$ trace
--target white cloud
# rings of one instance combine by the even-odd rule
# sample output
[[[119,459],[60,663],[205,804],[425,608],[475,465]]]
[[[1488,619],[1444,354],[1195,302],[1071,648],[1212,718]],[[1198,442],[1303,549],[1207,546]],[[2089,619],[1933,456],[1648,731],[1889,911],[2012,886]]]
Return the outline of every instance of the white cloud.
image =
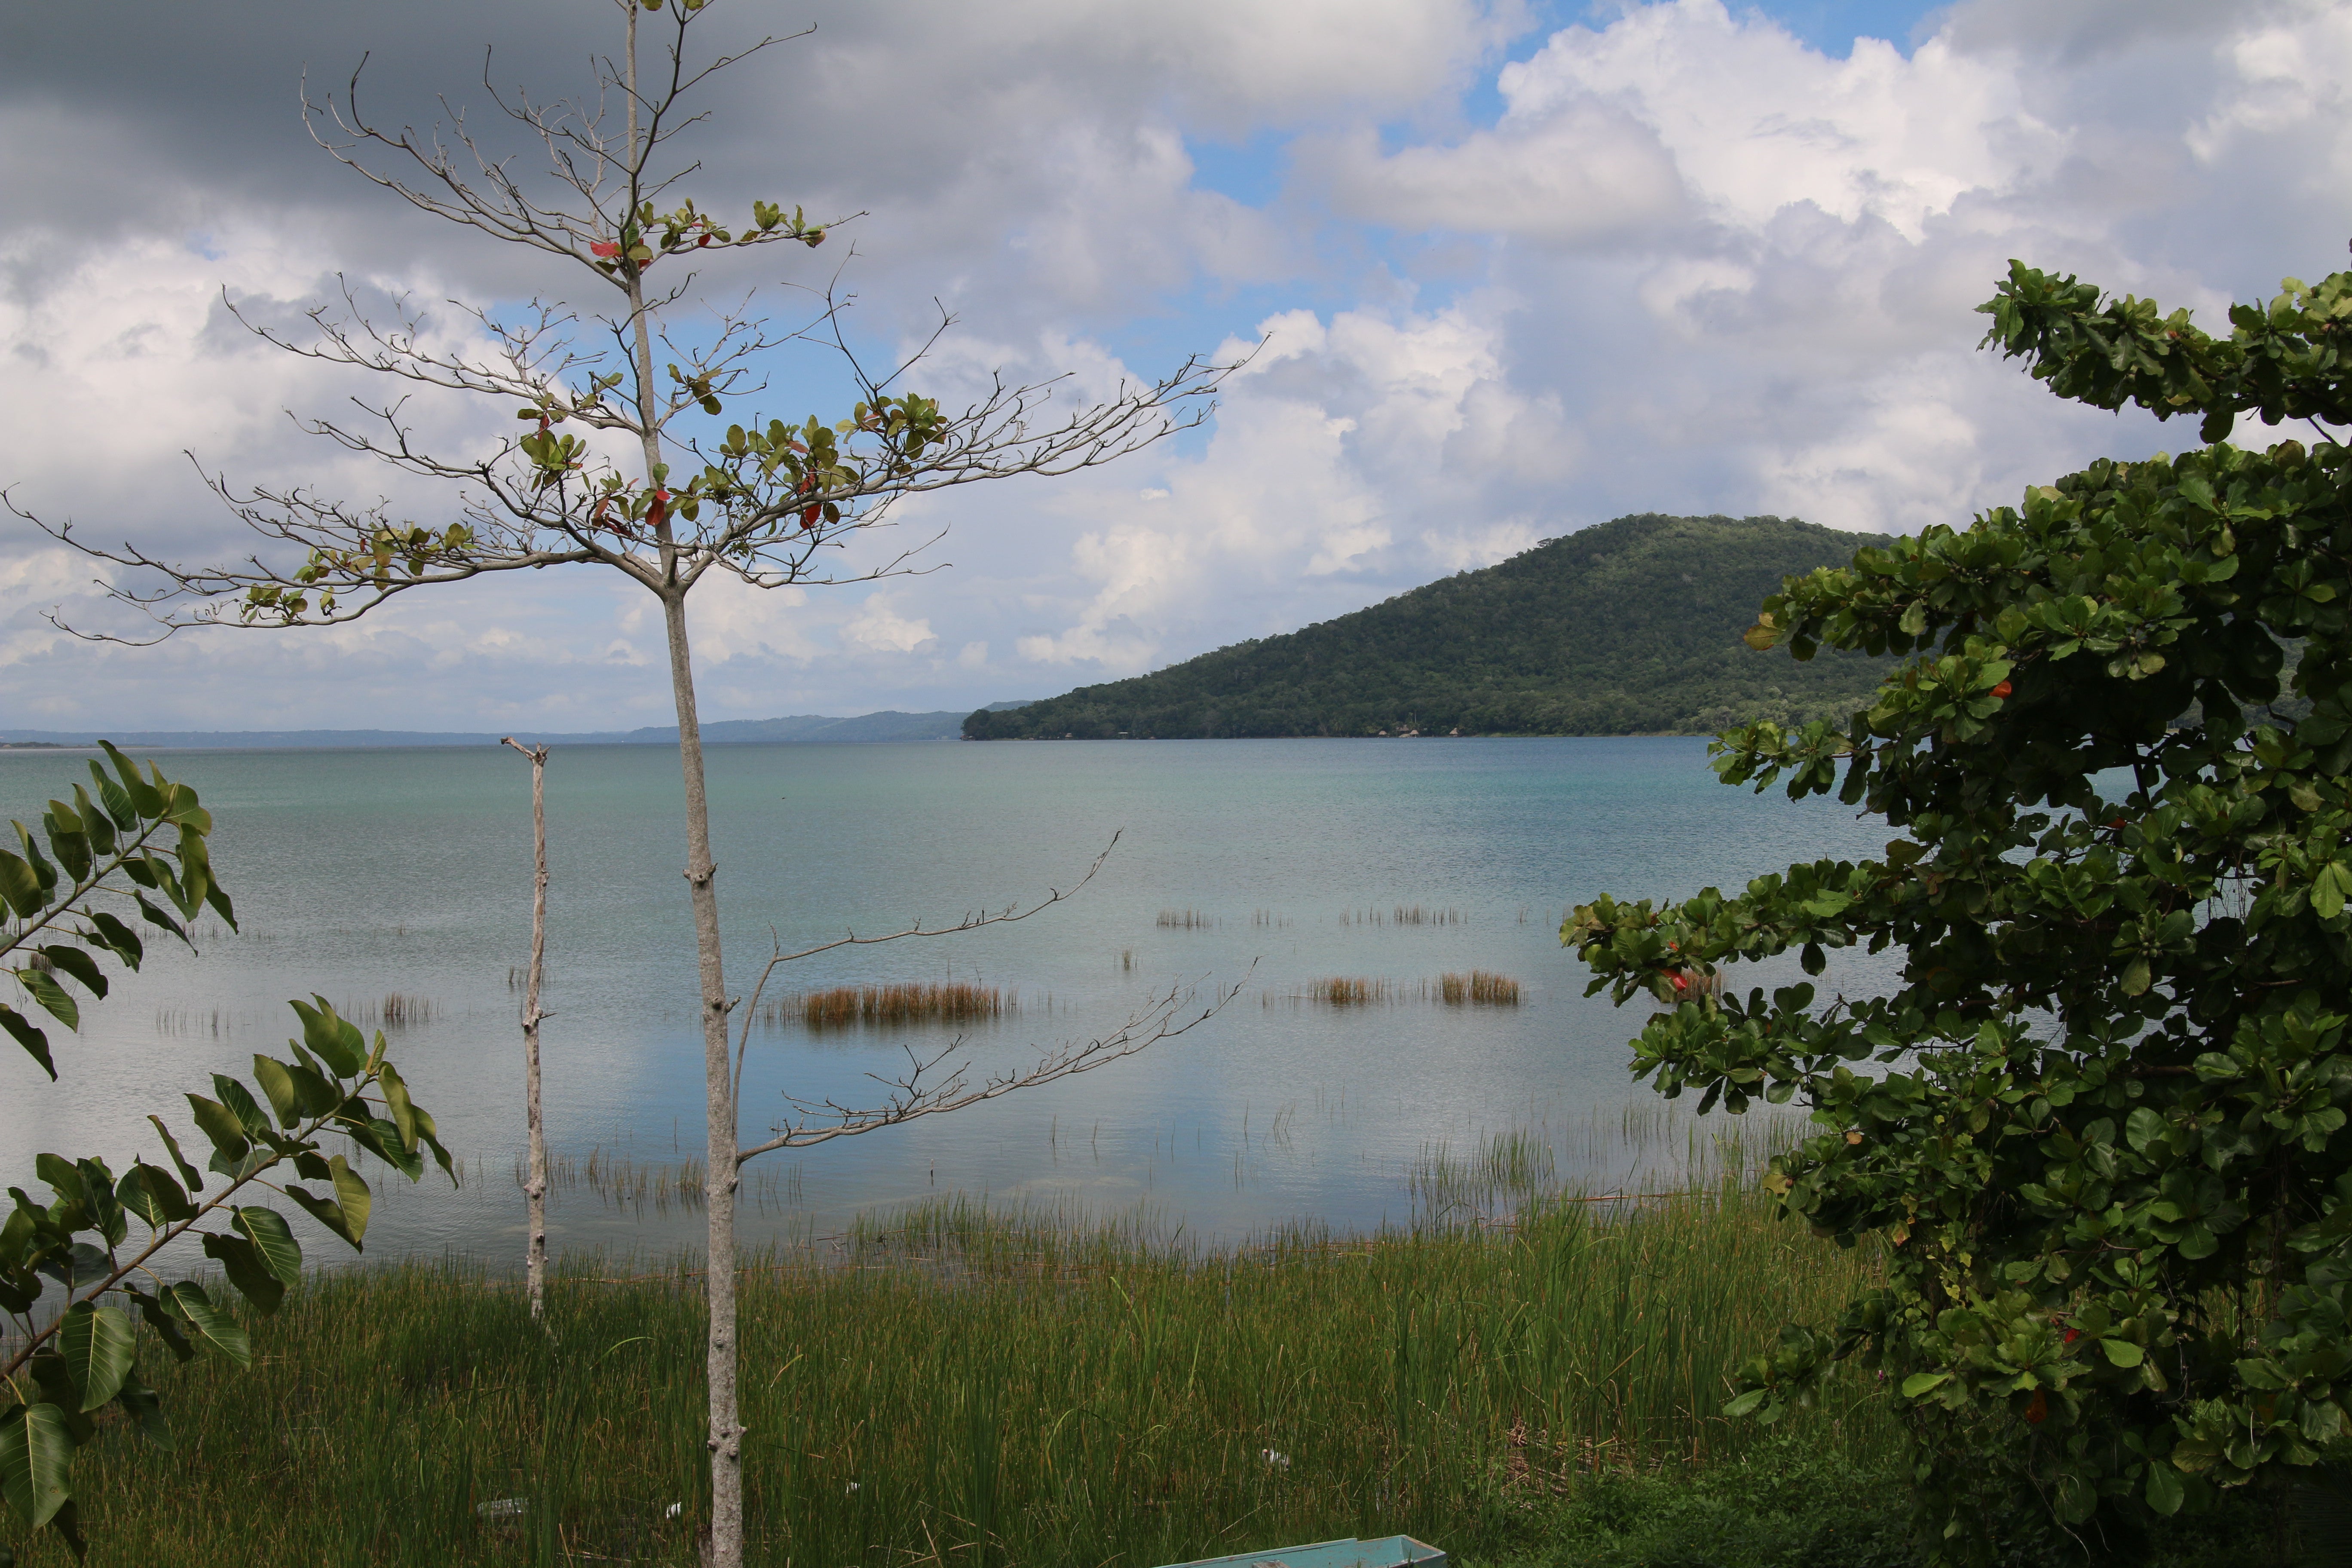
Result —
[[[861,345],[905,342],[937,298],[960,323],[912,384],[955,402],[992,376],[1075,372],[1067,394],[1089,398],[1223,338],[1228,354],[1271,332],[1206,431],[1097,474],[958,491],[907,508],[899,543],[953,524],[935,573],[870,590],[764,594],[714,577],[690,609],[710,716],[962,706],[1159,665],[1239,637],[1290,629],[1628,510],[1778,512],[1870,530],[1954,521],[2099,453],[2187,444],[2195,433],[2070,409],[1975,347],[1982,300],[2012,256],[2200,310],[2340,264],[2352,155],[2352,0],[1959,0],[1908,57],[1870,41],[1829,59],[1743,4],[1632,0],[1535,38],[1519,5],[1464,0],[1213,0],[1175,10],[1088,0],[1018,0],[982,8],[819,3],[820,32],[748,72],[719,103],[696,195],[871,212],[848,231]],[[514,300],[547,277],[340,184],[276,108],[299,58],[357,58],[368,12],[187,22],[165,7],[147,32],[101,47],[54,27],[33,41],[44,79],[0,70],[1,141],[10,181],[42,194],[0,246],[0,416],[12,432],[0,480],[28,509],[202,556],[239,539],[180,450],[241,482],[302,483],[421,514],[443,501],[298,435],[279,411],[334,409],[350,384],[257,346],[219,311],[220,287],[281,315],[349,272],[365,288]],[[320,636],[221,635],[138,651],[67,642],[38,614],[58,601],[90,614],[88,572],[34,533],[0,537],[0,658],[13,677],[0,724],[70,704],[134,722],[579,726],[667,721],[662,629],[651,598],[604,573],[534,574],[405,600],[356,626]],[[513,29],[519,72],[563,83],[541,32],[553,0],[519,0],[493,14],[453,6],[387,44],[387,106],[430,118],[430,86],[465,88],[474,29]],[[504,434],[507,419],[420,398],[406,409],[424,437],[463,450]],[[809,358],[779,360],[771,410],[801,417],[840,390]],[[1207,187],[1201,167],[1239,156],[1280,192],[1255,205]],[[1501,93],[1494,124],[1467,124],[1461,92],[1489,82]],[[842,249],[787,258],[793,282],[823,281]],[[794,147],[796,188],[778,190],[774,147]]]
[[[938,640],[927,619],[908,618],[896,612],[886,594],[875,593],[866,597],[858,614],[843,626],[842,636],[845,641],[876,652],[917,653]]]

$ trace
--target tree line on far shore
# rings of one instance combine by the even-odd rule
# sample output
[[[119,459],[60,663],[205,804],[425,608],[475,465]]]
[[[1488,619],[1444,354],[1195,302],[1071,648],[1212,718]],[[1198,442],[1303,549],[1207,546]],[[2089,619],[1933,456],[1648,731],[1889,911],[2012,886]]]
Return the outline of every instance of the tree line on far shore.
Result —
[[[1390,735],[1711,733],[1738,723],[1840,717],[1863,705],[1884,673],[1885,660],[1837,653],[1801,664],[1779,649],[1760,653],[1741,642],[1758,604],[1788,576],[1846,565],[1856,549],[1885,541],[1781,518],[1676,517],[1643,513],[1554,539],[1491,568],[1458,574],[1366,609],[1288,634],[1239,643],[1150,675],[1084,688],[1018,709],[975,711],[963,723],[966,739],[1242,738]]]

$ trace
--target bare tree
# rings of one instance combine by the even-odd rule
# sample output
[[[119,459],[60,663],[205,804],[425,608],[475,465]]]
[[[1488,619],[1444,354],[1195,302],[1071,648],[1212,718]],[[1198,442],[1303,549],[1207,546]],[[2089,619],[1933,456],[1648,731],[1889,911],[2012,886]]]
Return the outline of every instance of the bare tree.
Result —
[[[528,1173],[525,1188],[529,1237],[527,1247],[527,1290],[533,1321],[543,1319],[547,1232],[545,1214],[548,1173],[541,1089],[541,1026],[544,1017],[540,1004],[543,970],[549,877],[544,808],[544,773],[550,748],[543,744],[528,747],[507,736],[501,742],[525,755],[531,763],[535,874],[533,885],[532,935],[522,1018],[525,1066]]]
[[[623,574],[662,605],[685,787],[686,869],[696,935],[708,1107],[709,1349],[714,1561],[729,1568],[741,1561],[741,1426],[737,1417],[734,1201],[740,1168],[739,1112],[687,607],[692,591],[717,574],[759,587],[865,582],[908,569],[908,551],[878,564],[848,563],[839,551],[906,499],[1013,475],[1059,476],[1114,460],[1205,417],[1223,367],[1189,360],[1167,378],[1091,405],[1064,404],[1068,380],[992,385],[959,414],[899,386],[922,357],[871,367],[849,348],[838,294],[822,289],[809,321],[787,330],[744,304],[713,309],[698,334],[673,333],[668,321],[702,300],[698,267],[777,244],[821,245],[830,226],[760,199],[742,221],[723,221],[677,189],[699,165],[677,160],[670,144],[702,118],[685,105],[714,74],[782,41],[772,37],[690,64],[688,35],[708,9],[700,0],[641,0],[667,27],[651,67],[640,74],[640,4],[618,0],[627,20],[622,56],[597,61],[593,91],[578,101],[487,92],[545,157],[544,174],[526,178],[478,142],[460,113],[432,132],[385,129],[360,109],[358,72],[340,96],[304,108],[320,145],[362,176],[427,214],[579,268],[604,309],[542,298],[512,319],[471,311],[488,350],[478,355],[436,346],[422,312],[402,300],[388,320],[371,318],[350,288],[299,337],[248,321],[258,335],[297,354],[385,376],[401,394],[305,428],[409,478],[454,487],[450,516],[423,523],[303,487],[240,489],[217,477],[207,481],[262,542],[244,559],[201,566],[83,539],[67,523],[17,513],[90,555],[128,569],[109,591],[152,617],[159,636],[186,626],[294,626],[349,621],[411,589],[525,570],[593,564]],[[763,391],[766,356],[794,342],[837,353],[858,395],[836,422],[716,421]],[[403,411],[410,388],[440,389],[519,408],[525,429],[459,456],[426,449]],[[1125,1051],[1101,1044],[987,1092],[1047,1081]],[[929,1081],[876,1113],[891,1121],[956,1098],[921,1100]],[[1164,1015],[1139,1021],[1132,1038],[1163,1037]]]

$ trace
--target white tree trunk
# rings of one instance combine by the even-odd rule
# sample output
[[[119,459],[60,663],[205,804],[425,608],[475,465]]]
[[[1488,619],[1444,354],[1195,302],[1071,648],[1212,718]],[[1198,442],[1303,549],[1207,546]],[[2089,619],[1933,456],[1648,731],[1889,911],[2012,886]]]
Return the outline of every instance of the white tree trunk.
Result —
[[[548,1174],[541,1102],[541,995],[544,957],[546,905],[549,880],[544,810],[544,768],[548,752],[545,746],[527,749],[509,739],[506,743],[523,752],[531,761],[535,865],[532,938],[522,1023],[525,1056],[529,1172],[525,1190],[528,1215],[527,1287],[531,1316],[536,1322],[543,1318],[547,1232],[545,1212]]]
[[[688,880],[697,942],[706,1073],[707,1121],[708,1315],[707,1368],[711,1496],[710,1542],[707,1561],[718,1568],[740,1568],[743,1555],[741,1438],[737,1396],[738,1353],[734,1214],[738,1178],[738,1121],[729,1049],[729,1023],[702,756],[683,592],[674,591],[664,599],[685,791]]]
[[[684,785],[689,894],[695,929],[706,1063],[708,1236],[706,1267],[709,1331],[706,1349],[712,1516],[702,1558],[714,1568],[740,1568],[743,1557],[741,1437],[737,1399],[736,1253],[734,1204],[738,1175],[738,1124],[729,1053],[727,1003],[698,711],[686,613],[686,585],[679,581],[677,550],[667,509],[648,517],[658,550],[661,588]],[[648,316],[641,277],[626,273],[637,408],[649,490],[657,489],[655,471],[663,461]],[[625,77],[632,211],[639,199],[640,140],[635,4],[624,0],[627,19]]]

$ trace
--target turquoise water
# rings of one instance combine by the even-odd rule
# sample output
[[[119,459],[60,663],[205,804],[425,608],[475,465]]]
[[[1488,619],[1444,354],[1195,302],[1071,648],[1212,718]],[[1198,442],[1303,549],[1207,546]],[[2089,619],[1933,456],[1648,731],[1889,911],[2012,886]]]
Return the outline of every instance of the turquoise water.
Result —
[[[1116,833],[1119,843],[1096,880],[1069,902],[1010,927],[824,954],[772,984],[783,992],[864,982],[964,979],[1007,988],[1019,1010],[971,1035],[979,1067],[1113,1028],[1156,987],[1242,988],[1222,1014],[1189,1035],[1079,1079],[869,1136],[770,1155],[748,1173],[746,1227],[756,1237],[806,1240],[836,1233],[850,1215],[954,1191],[1106,1216],[1143,1210],[1163,1227],[1224,1239],[1302,1217],[1355,1230],[1411,1215],[1414,1163],[1517,1127],[1540,1130],[1568,1175],[1602,1184],[1641,1177],[1622,1129],[1654,1120],[1654,1100],[1623,1068],[1643,1011],[1581,996],[1585,974],[1555,937],[1564,907],[1601,893],[1671,898],[1817,856],[1873,853],[1887,834],[1845,808],[1722,787],[1696,739],[745,746],[713,749],[709,770],[731,986],[748,988],[761,958],[841,935],[942,922],[1072,885]],[[236,900],[242,930],[207,931],[201,956],[161,952],[91,1013],[52,1087],[20,1052],[0,1060],[6,1179],[26,1180],[35,1149],[127,1155],[142,1147],[143,1117],[289,1033],[286,997],[319,993],[364,1012],[392,993],[429,1002],[429,1018],[391,1030],[404,1072],[467,1167],[467,1184],[385,1193],[369,1250],[507,1253],[520,1247],[520,1058],[514,977],[529,956],[529,764],[510,752],[478,750],[176,752],[162,761],[215,812],[215,860]],[[675,753],[646,746],[558,751],[548,772],[551,871],[544,1091],[557,1155],[668,1168],[701,1145],[702,1081]],[[944,1030],[828,1034],[753,1026],[742,1131],[762,1137],[790,1094],[864,1103],[907,1051],[947,1043]],[[699,1216],[652,1195],[625,1204],[577,1182],[556,1190],[556,1244],[656,1250],[693,1242]],[[0,811],[29,819],[80,770],[70,754],[0,753]],[[1521,982],[1522,1006],[1474,1011],[1419,1000],[1421,983],[1476,966]],[[1328,975],[1394,982],[1404,1002],[1341,1011],[1300,999]],[[1206,923],[1161,925],[1162,911],[1190,911]]]

